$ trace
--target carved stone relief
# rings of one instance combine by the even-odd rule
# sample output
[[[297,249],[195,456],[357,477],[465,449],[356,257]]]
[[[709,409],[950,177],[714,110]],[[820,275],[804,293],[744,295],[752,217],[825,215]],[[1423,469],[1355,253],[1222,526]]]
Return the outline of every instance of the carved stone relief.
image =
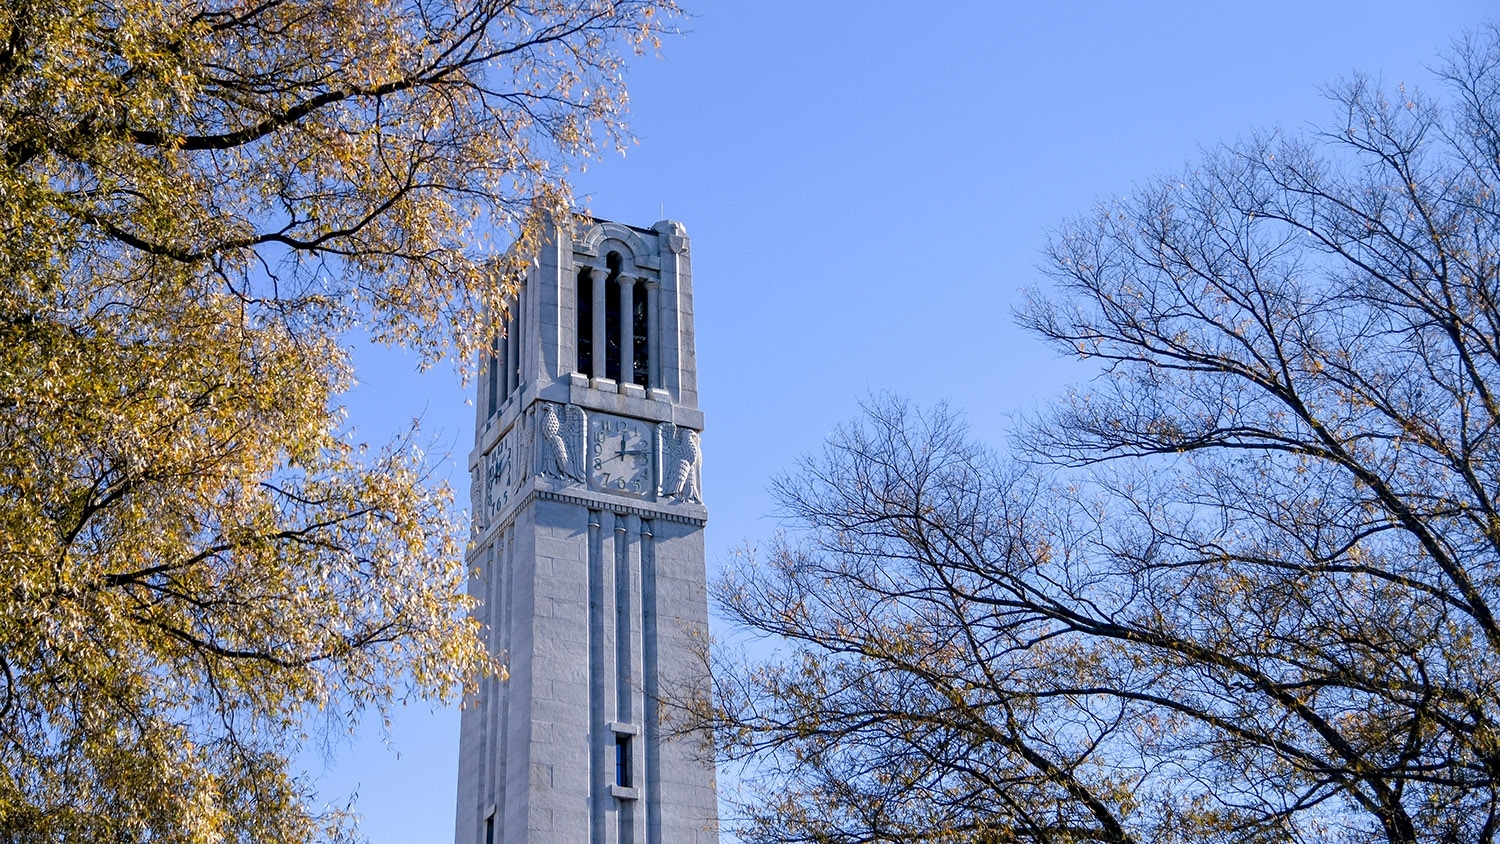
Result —
[[[521,420],[481,458],[471,478],[475,534],[488,528],[532,474],[585,484],[598,491],[677,503],[701,504],[701,446],[698,431],[670,423],[657,423],[653,437],[646,422],[607,414],[590,414],[575,405],[539,401],[528,419]]]
[[[484,489],[483,478],[485,471],[485,459],[481,458],[478,466],[471,471],[471,477],[470,504],[472,516],[472,535],[476,536],[484,530],[488,523],[488,511],[487,502],[483,499]]]
[[[536,418],[537,434],[537,472],[545,476],[585,483],[584,458],[584,446],[586,434],[586,416],[583,410],[575,405],[561,406],[562,414],[558,413],[559,405],[549,402],[543,402]]]
[[[658,476],[661,480],[659,496],[662,500],[695,503],[702,502],[700,480],[702,455],[698,432],[670,423],[661,423],[657,428],[657,448],[660,464]]]

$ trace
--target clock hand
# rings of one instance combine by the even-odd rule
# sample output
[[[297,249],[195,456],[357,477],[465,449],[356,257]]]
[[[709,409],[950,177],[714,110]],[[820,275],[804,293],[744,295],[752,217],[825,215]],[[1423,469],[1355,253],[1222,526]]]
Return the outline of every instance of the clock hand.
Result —
[[[614,456],[615,459],[623,460],[626,455],[641,455],[649,453],[647,449],[627,449],[622,441],[618,450]]]

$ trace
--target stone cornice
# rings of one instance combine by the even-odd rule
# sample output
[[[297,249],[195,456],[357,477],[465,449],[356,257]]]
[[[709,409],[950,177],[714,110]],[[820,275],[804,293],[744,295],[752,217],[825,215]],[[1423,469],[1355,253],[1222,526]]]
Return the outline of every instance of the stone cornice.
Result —
[[[479,533],[473,536],[466,556],[471,556],[490,542],[494,534],[507,530],[514,522],[516,516],[535,501],[553,501],[626,515],[635,515],[643,519],[666,521],[701,527],[707,524],[707,509],[700,504],[681,504],[665,505],[653,502],[628,500],[581,489],[544,489],[531,483],[524,489],[524,493],[507,506],[504,512]]]

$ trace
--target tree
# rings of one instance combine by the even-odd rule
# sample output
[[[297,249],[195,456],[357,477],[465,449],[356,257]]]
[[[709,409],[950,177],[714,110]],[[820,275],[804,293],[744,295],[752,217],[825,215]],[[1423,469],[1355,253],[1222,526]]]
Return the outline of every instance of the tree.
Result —
[[[780,651],[768,658],[719,657],[712,705],[699,701],[695,716],[716,726],[724,755],[757,762],[751,777],[770,787],[748,806],[741,832],[747,842],[964,841],[1495,841],[1500,813],[1500,194],[1500,28],[1456,46],[1443,73],[1446,103],[1401,90],[1394,102],[1360,79],[1337,96],[1344,124],[1312,139],[1267,135],[1209,156],[1194,172],[1159,183],[1060,230],[1049,249],[1051,289],[1032,293],[1019,321],[1060,349],[1104,364],[1100,378],[1018,432],[1018,453],[1002,458],[977,445],[946,410],[923,414],[886,399],[776,487],[794,528],[761,558],[743,559],[717,588],[722,608],[741,625],[780,637]]]
[[[625,140],[623,57],[653,46],[675,12],[670,0],[115,0],[17,0],[0,9],[0,386],[0,837],[8,841],[299,841],[348,834],[347,818],[309,805],[310,787],[288,765],[300,741],[322,723],[341,728],[408,695],[444,698],[490,664],[462,598],[461,519],[411,436],[371,449],[345,435],[337,398],[353,379],[345,337],[354,330],[420,350],[426,362],[470,353],[491,339],[485,314],[503,312],[514,260],[535,240],[542,215],[568,212],[567,162]],[[518,239],[509,257],[488,244],[491,233]]]

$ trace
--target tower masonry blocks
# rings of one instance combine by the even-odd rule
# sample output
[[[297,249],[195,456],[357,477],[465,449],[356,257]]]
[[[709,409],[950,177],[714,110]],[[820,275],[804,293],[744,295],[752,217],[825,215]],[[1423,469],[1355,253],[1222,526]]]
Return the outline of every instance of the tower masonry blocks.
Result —
[[[469,553],[470,587],[491,650],[505,666],[505,677],[485,679],[468,699],[462,716],[455,844],[718,844],[714,768],[701,741],[665,734],[659,702],[701,681],[707,624],[700,441],[704,418],[698,408],[689,241],[681,224],[666,220],[646,229],[586,218],[572,230],[556,226],[536,257],[506,318],[503,335],[480,363],[475,447],[470,456],[473,539]]]

